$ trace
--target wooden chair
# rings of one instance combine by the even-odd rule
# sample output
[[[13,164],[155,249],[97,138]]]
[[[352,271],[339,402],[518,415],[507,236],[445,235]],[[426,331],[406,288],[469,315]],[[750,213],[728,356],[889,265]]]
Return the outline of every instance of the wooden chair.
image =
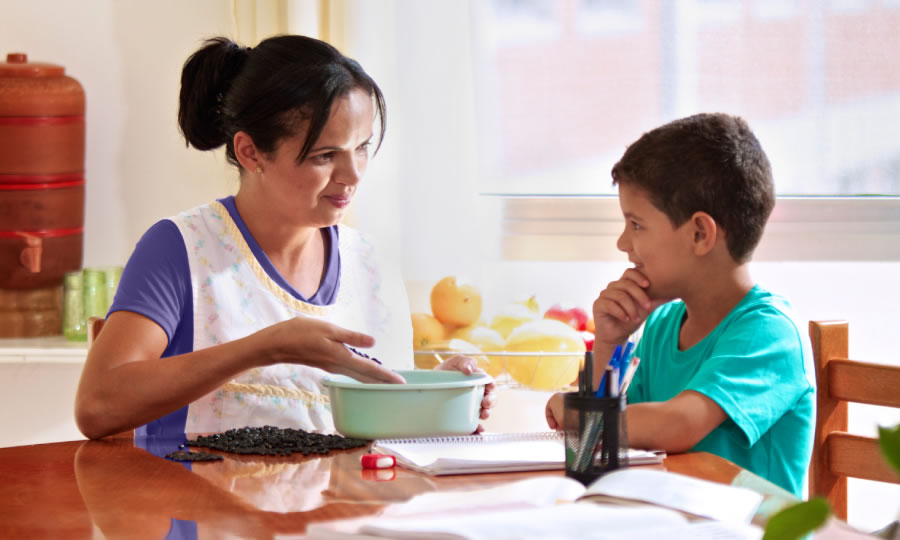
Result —
[[[837,518],[847,521],[847,477],[887,482],[900,483],[900,477],[885,460],[876,439],[847,433],[848,425],[848,402],[862,403],[900,408],[900,366],[869,363],[848,359],[848,323],[843,321],[810,321],[809,329],[815,364],[817,387],[817,414],[814,445],[809,474],[809,496],[825,496]]]

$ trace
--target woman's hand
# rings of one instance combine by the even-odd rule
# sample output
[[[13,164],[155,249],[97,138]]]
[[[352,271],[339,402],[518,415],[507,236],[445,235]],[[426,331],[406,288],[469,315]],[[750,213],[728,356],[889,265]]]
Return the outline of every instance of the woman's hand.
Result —
[[[291,363],[302,364],[322,369],[328,372],[347,375],[362,382],[385,383],[405,383],[403,377],[373,360],[354,353],[347,346],[358,348],[372,347],[375,341],[371,336],[343,328],[322,320],[304,317],[297,317],[271,326],[255,334],[269,347],[271,360],[266,363]]]
[[[563,417],[564,401],[562,393],[555,393],[548,401],[545,407],[545,415],[549,428],[556,430],[561,430],[563,427]]]
[[[434,369],[437,370],[456,370],[470,376],[473,372],[486,373],[483,369],[478,367],[476,360],[468,356],[456,355],[438,364]],[[496,385],[492,382],[486,385],[484,396],[481,403],[480,418],[487,419],[490,415],[490,408],[492,407],[494,400],[493,392]],[[485,429],[480,423],[476,429],[475,433],[480,433]]]

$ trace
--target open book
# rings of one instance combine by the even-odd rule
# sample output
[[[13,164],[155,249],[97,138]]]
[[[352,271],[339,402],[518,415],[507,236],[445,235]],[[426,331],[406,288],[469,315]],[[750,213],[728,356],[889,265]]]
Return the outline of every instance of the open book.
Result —
[[[374,452],[393,455],[401,466],[430,475],[565,469],[565,447],[562,433],[549,432],[505,433],[445,437],[377,440],[372,448]],[[662,463],[663,453],[632,449],[628,453],[629,464],[641,464]]]
[[[749,523],[763,496],[752,490],[700,480],[656,469],[625,468],[605,475],[586,488],[575,480],[561,476],[544,476],[477,490],[428,492],[414,497],[405,503],[388,506],[379,517],[309,526],[307,532],[310,538],[328,539],[393,538],[434,538],[458,540],[501,538],[657,539],[759,539],[762,531]],[[604,504],[618,499],[635,503],[627,506]]]

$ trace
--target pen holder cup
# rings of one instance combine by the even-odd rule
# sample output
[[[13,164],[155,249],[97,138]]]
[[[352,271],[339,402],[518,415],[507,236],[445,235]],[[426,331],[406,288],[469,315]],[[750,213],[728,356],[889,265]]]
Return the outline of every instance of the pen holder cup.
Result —
[[[610,398],[601,398],[580,395],[574,392],[564,394],[564,412],[563,425],[566,451],[565,474],[587,485],[605,473],[627,465],[628,444],[625,417],[626,396]]]

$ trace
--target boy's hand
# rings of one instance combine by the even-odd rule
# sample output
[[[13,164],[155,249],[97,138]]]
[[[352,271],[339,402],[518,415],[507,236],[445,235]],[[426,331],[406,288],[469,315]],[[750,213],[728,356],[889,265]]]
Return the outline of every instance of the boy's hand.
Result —
[[[556,430],[561,430],[563,426],[564,402],[563,393],[555,393],[548,401],[545,407],[545,415],[549,428]]]
[[[647,292],[651,282],[635,268],[628,268],[619,280],[611,282],[600,294],[593,304],[593,312],[595,327],[595,338],[597,342],[608,344],[620,344],[639,328],[653,310],[671,299],[651,298]]]

